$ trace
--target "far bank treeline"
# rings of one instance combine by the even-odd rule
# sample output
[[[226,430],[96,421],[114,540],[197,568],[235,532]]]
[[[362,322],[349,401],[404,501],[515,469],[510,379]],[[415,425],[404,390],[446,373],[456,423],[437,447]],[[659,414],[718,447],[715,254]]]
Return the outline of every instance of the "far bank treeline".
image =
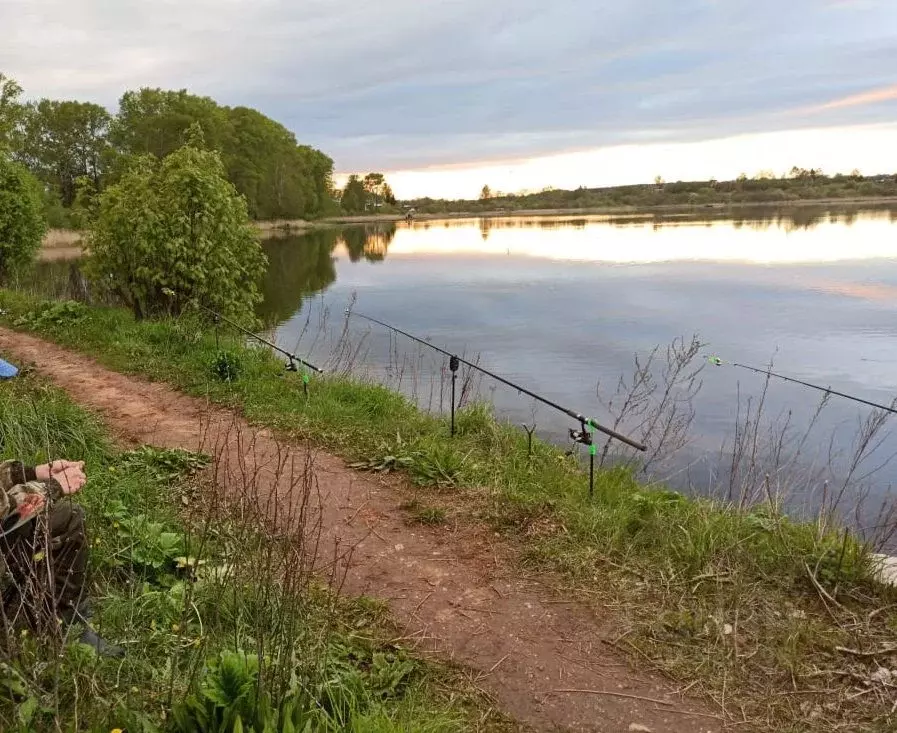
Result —
[[[294,134],[279,123],[248,107],[226,107],[209,98],[179,91],[145,88],[123,93],[116,114],[92,102],[44,99],[24,104],[20,85],[0,73],[0,149],[29,169],[44,184],[44,208],[50,227],[80,226],[79,207],[123,176],[132,158],[147,153],[163,158],[182,146],[192,124],[201,126],[206,148],[220,152],[228,178],[245,198],[250,216],[257,220],[310,218],[339,213],[338,193],[332,191],[333,160],[321,151],[298,143]]]
[[[736,205],[783,204],[798,201],[835,199],[839,200],[885,198],[897,198],[897,174],[865,176],[856,170],[849,174],[826,175],[822,170],[795,167],[778,177],[768,170],[752,177],[742,174],[736,180],[724,181],[712,180],[665,182],[659,175],[652,184],[644,184],[564,190],[549,187],[537,192],[502,193],[485,184],[477,200],[452,200],[425,198],[403,202],[419,213],[430,214],[465,213],[475,214],[508,211],[648,208],[663,207],[699,207]]]

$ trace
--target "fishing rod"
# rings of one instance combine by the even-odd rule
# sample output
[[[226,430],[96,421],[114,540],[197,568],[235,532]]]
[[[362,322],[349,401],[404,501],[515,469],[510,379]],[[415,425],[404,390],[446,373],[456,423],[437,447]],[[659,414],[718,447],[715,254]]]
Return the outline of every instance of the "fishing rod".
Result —
[[[829,394],[834,395],[878,409],[884,410],[897,415],[897,409],[838,391],[834,390],[829,387],[823,387],[798,379],[779,374],[768,369],[759,368],[734,362],[730,365],[764,375],[775,377],[784,381],[797,384]],[[721,366],[727,363],[720,358],[715,356],[710,356],[707,361],[716,366]]]
[[[286,367],[286,371],[299,372],[296,362],[318,373],[324,374],[324,370],[316,366],[281,347],[269,340],[262,337],[201,303],[194,301],[196,305],[211,314],[215,323],[222,321],[237,329],[246,335],[251,337],[264,344],[287,357],[288,361]],[[302,376],[303,388],[306,395],[308,394],[308,375],[304,372]]]
[[[347,317],[355,316],[379,325],[449,357],[449,367],[452,374],[451,425],[451,435],[455,434],[455,384],[459,365],[464,364],[511,388],[563,413],[579,423],[582,428],[578,431],[570,429],[569,433],[572,440],[589,447],[590,465],[589,493],[591,498],[594,491],[594,459],[596,449],[590,429],[596,430],[638,450],[643,451],[647,449],[645,445],[599,423],[595,420],[563,406],[491,371],[401,329],[375,318],[347,308],[345,312]]]

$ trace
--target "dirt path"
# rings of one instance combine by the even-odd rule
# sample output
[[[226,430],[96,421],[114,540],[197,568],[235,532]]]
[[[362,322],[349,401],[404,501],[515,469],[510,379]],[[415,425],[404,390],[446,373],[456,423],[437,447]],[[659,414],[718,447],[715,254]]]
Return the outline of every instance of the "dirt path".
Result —
[[[326,539],[356,546],[343,590],[383,598],[418,648],[437,652],[480,673],[478,684],[490,692],[504,711],[539,730],[613,731],[650,730],[654,733],[717,732],[722,722],[699,702],[678,697],[671,682],[634,670],[604,641],[611,627],[587,609],[559,598],[533,579],[521,578],[510,561],[510,553],[495,536],[473,526],[454,529],[407,527],[399,505],[407,496],[373,477],[351,471],[340,458],[299,445],[278,445],[267,430],[253,429],[230,413],[161,385],[109,371],[90,359],[34,337],[0,328],[0,353],[23,364],[30,363],[87,408],[94,410],[124,440],[167,447],[199,448],[201,423],[205,423],[206,443],[219,442],[251,471],[258,469],[261,482],[271,480],[273,462],[294,459],[302,466],[311,454],[324,501],[321,515]],[[268,492],[284,494],[288,487],[269,486]],[[234,438],[236,427],[243,438]]]

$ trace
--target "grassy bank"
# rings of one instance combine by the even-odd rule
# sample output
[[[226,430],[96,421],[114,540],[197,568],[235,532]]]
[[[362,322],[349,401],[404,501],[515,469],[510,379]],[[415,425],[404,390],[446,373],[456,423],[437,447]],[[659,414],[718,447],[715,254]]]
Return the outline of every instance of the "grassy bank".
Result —
[[[0,297],[5,322],[91,354],[110,367],[167,382],[183,390],[239,409],[252,421],[275,428],[281,435],[312,441],[342,455],[361,470],[404,472],[408,479],[410,519],[436,524],[452,519],[478,521],[507,536],[526,567],[551,571],[559,590],[594,603],[604,617],[611,608],[620,634],[613,643],[643,663],[663,670],[692,690],[710,696],[731,721],[746,721],[768,730],[805,730],[809,719],[814,730],[890,730],[894,724],[895,687],[889,670],[897,667],[895,592],[875,584],[867,552],[850,534],[828,524],[799,524],[782,515],[773,500],[741,510],[708,500],[691,500],[666,490],[644,487],[625,469],[603,470],[598,474],[594,501],[588,501],[584,472],[577,459],[537,440],[529,453],[525,434],[497,422],[485,406],[473,406],[459,414],[459,435],[450,440],[446,419],[417,411],[407,400],[376,385],[344,377],[312,378],[309,397],[304,397],[299,376],[284,372],[282,362],[226,336],[221,340],[238,375],[231,383],[216,378],[214,366],[222,364],[212,333],[197,321],[136,322],[122,309],[46,305],[22,295],[5,292]]]
[[[100,632],[127,648],[124,660],[106,659],[52,629],[39,634],[33,628],[5,623],[0,628],[0,729],[7,731],[198,731],[456,731],[507,728],[490,710],[488,702],[473,694],[460,673],[423,662],[388,641],[398,635],[381,605],[368,599],[342,600],[322,586],[290,549],[303,539],[265,532],[264,522],[245,506],[227,505],[209,483],[208,472],[195,473],[208,460],[195,454],[146,448],[124,453],[117,451],[97,423],[63,394],[31,375],[0,384],[0,457],[20,457],[35,463],[62,456],[86,459],[89,481],[78,500],[86,509],[90,541],[91,587]]]

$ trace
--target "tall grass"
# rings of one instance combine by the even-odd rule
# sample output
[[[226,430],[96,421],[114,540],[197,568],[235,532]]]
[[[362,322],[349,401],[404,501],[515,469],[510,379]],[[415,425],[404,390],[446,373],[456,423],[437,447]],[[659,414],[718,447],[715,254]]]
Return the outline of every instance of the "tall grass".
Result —
[[[117,452],[96,421],[55,389],[30,376],[0,384],[0,458],[20,457],[37,463],[62,456],[86,459],[89,482],[78,498],[88,515],[92,579],[98,631],[127,648],[125,660],[104,659],[75,641],[75,633],[52,624],[42,631],[5,618],[0,630],[0,729],[7,731],[112,730],[145,731],[260,731],[275,730],[454,731],[505,726],[454,672],[424,663],[387,640],[397,636],[382,606],[366,599],[344,599],[338,593],[343,566],[322,550],[314,509],[315,497],[313,454],[303,463],[274,462],[271,479],[288,488],[282,504],[268,505],[268,494],[241,458],[228,457],[227,444],[252,441],[252,436],[232,433],[207,446],[208,456],[145,447],[125,453]],[[321,561],[330,564],[329,573],[321,574]]]
[[[458,414],[458,434],[451,440],[446,416],[421,411],[409,400],[346,369],[312,381],[306,397],[299,377],[286,371],[272,355],[222,333],[219,345],[204,323],[187,318],[165,322],[134,322],[126,311],[96,307],[75,323],[40,322],[40,334],[95,355],[109,367],[166,381],[186,391],[238,408],[249,420],[275,428],[281,436],[306,440],[342,454],[359,470],[403,472],[409,479],[411,518],[430,517],[477,520],[506,535],[527,567],[550,572],[561,591],[617,609],[618,646],[716,700],[729,721],[749,720],[773,730],[797,730],[811,712],[818,730],[863,729],[894,724],[895,689],[877,669],[897,667],[897,649],[888,642],[897,623],[895,591],[877,584],[868,546],[831,516],[824,521],[803,522],[790,519],[772,491],[764,490],[762,462],[754,460],[748,499],[688,498],[639,478],[638,467],[606,463],[597,476],[594,501],[588,501],[585,474],[578,458],[495,420],[487,406],[471,403]],[[679,388],[693,391],[695,376],[686,359],[652,390],[645,372],[630,382],[648,403],[636,416],[639,423],[661,425],[674,449],[683,445],[678,426],[689,422],[689,408],[670,396]],[[211,367],[221,347],[240,359],[240,378],[228,383],[215,378]],[[37,303],[26,297],[4,292],[1,304],[15,315],[34,311]],[[354,345],[334,357],[350,363],[361,351]],[[744,467],[745,450],[736,448],[737,465]],[[681,354],[696,352],[693,344],[681,343]]]

